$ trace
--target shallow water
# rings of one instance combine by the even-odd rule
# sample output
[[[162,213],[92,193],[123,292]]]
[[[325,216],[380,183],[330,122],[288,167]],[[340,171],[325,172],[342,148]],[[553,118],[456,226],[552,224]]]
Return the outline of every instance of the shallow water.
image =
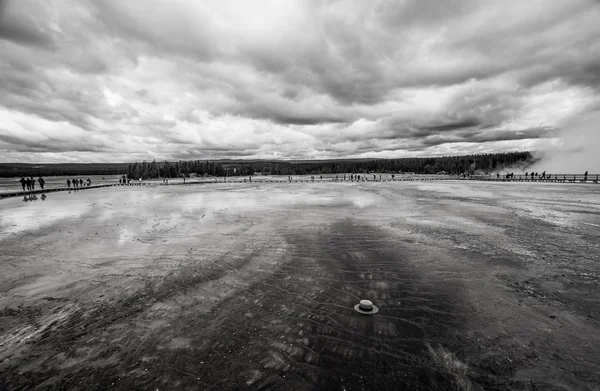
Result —
[[[17,198],[0,200],[0,308],[5,308],[0,314],[0,384],[16,389],[39,387],[102,389],[401,389],[475,390],[480,389],[596,389],[600,387],[599,286],[600,187],[592,185],[511,184],[466,182],[362,183],[247,183],[195,186],[110,188],[48,194],[47,199],[25,202]],[[376,316],[362,316],[352,309],[360,299],[371,299],[381,310]]]

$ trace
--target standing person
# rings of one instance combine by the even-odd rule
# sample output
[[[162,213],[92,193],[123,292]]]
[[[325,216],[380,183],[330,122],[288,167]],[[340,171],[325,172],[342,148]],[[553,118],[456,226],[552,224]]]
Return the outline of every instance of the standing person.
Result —
[[[588,172],[587,170],[584,174],[584,181],[587,181],[588,176]]]
[[[320,175],[320,180],[322,180],[322,175]]]
[[[79,180],[80,187],[83,187],[83,182],[84,182],[82,178]]]
[[[25,191],[26,181],[24,178],[25,177],[22,177],[19,182],[20,182],[22,186],[22,190]]]
[[[33,177],[30,177],[31,186],[31,190],[35,190],[35,179],[34,181]]]
[[[31,190],[31,183],[29,178],[27,178],[26,181],[26,187],[28,191]]]
[[[88,176],[87,183],[88,188],[91,184],[91,180]]]
[[[45,180],[40,176],[38,180],[39,183],[42,190],[44,189]]]
[[[71,183],[70,179],[67,179],[67,183],[69,190],[71,187]]]

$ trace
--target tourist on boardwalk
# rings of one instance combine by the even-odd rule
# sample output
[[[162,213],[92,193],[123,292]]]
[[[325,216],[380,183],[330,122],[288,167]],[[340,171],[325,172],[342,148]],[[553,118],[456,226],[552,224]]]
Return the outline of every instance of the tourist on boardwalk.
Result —
[[[69,190],[71,187],[71,183],[70,179],[67,179],[67,183]]]
[[[588,172],[587,170],[584,174],[584,181],[587,181],[588,176]]]
[[[90,185],[91,187],[91,180],[88,176],[87,183],[88,188]]]
[[[35,179],[34,181],[33,177],[30,177],[29,179],[31,188],[29,189],[34,190],[35,190]]]
[[[42,190],[44,189],[45,180],[40,176],[38,179],[38,181]]]
[[[531,179],[533,182],[534,176],[534,172],[532,172],[531,175]]]
[[[21,183],[23,191],[25,191],[26,184],[26,180],[22,177],[19,182]]]
[[[541,179],[545,179],[546,177],[546,172],[545,170],[542,174]]]
[[[79,182],[80,187],[83,187],[84,182],[83,179],[80,179]]]

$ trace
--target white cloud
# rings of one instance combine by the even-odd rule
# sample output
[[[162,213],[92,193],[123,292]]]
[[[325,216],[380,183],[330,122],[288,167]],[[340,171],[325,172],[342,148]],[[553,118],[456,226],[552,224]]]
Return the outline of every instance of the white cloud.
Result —
[[[192,2],[181,0],[115,0],[43,2],[14,0],[0,2],[0,52],[0,89],[0,154],[3,161],[81,160],[86,161],[242,157],[274,158],[385,157],[432,154],[451,154],[546,148],[556,135],[554,131],[575,118],[599,108],[600,56],[600,4],[591,0],[560,2],[543,0],[484,3],[469,0],[437,1],[311,1],[290,2],[270,0],[243,3],[231,0]]]

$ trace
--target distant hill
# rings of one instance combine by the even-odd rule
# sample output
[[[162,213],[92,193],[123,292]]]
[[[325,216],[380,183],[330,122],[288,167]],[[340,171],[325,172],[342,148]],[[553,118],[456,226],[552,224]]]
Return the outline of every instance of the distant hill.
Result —
[[[0,177],[33,176],[79,175],[102,175],[123,174],[127,172],[129,163],[68,163],[46,164],[9,163],[0,163]]]

